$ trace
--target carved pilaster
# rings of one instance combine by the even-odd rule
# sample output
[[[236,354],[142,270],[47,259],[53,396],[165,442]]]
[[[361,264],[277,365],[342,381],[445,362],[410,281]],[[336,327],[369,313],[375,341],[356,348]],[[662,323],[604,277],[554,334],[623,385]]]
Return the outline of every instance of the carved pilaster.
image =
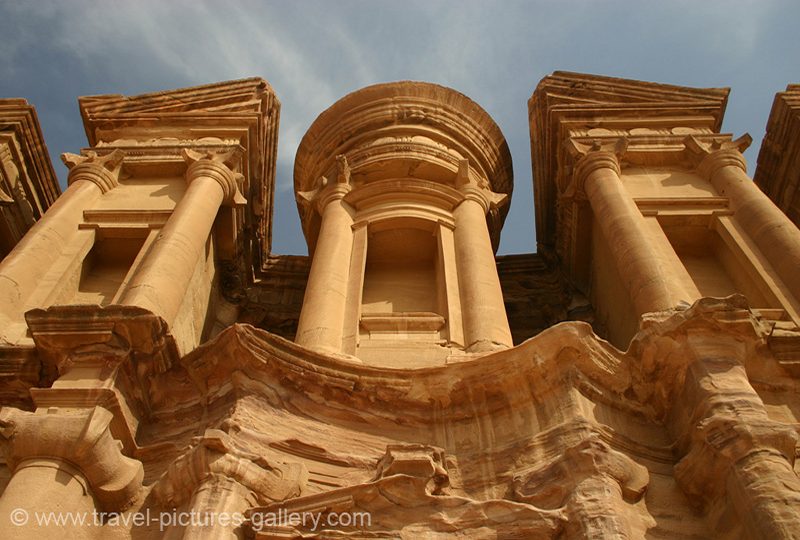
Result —
[[[470,174],[470,169],[468,160],[460,160],[455,183],[457,187],[464,197],[464,200],[470,200],[479,204],[483,209],[485,214],[506,204],[509,198],[507,194],[494,192],[489,188],[489,184],[484,178],[476,177]]]
[[[572,171],[572,181],[564,190],[563,196],[575,198],[579,200],[586,200],[585,184],[589,176],[598,169],[607,169],[619,176],[621,172],[620,162],[628,147],[628,138],[622,137],[614,140],[596,140],[590,145],[579,143],[570,138],[566,142],[566,149],[575,161]]]
[[[317,188],[312,191],[298,193],[299,200],[307,206],[308,210],[315,209],[322,217],[319,233],[313,255],[313,260],[299,321],[296,342],[307,347],[336,354],[343,352],[344,321],[347,308],[347,291],[350,278],[350,260],[353,248],[353,208],[342,199],[352,190],[350,169],[344,156],[336,156],[336,182],[331,182],[324,176],[319,179]]]
[[[494,252],[485,215],[506,200],[506,196],[493,193],[488,187],[486,180],[471,174],[468,161],[461,159],[455,185],[464,197],[453,212],[455,224],[454,242],[466,348],[470,352],[482,353],[512,347],[512,340],[494,259]]]
[[[784,213],[760,190],[746,173],[746,162],[741,152],[749,146],[752,138],[746,134],[734,141],[717,140],[708,144],[690,136],[685,139],[686,151],[697,166],[697,170],[709,180],[720,196],[726,197],[734,219],[761,251],[796,301],[800,301],[800,282],[797,278],[797,270],[800,266],[800,231]]]
[[[709,142],[703,141],[694,136],[689,136],[684,139],[685,151],[689,158],[694,164],[701,175],[706,178],[711,179],[719,168],[727,166],[739,167],[745,173],[748,166],[742,153],[752,144],[752,137],[747,133],[735,140],[715,139]]]
[[[637,317],[649,312],[671,309],[691,296],[676,278],[674,270],[682,264],[670,249],[658,249],[657,243],[660,239],[654,236],[638,207],[622,182],[620,160],[627,148],[627,139],[621,138],[605,142],[597,140],[590,146],[570,141],[569,152],[578,159],[573,172],[573,179],[565,198],[570,199],[573,206],[573,215],[577,215],[576,200],[587,199],[594,217],[585,216],[601,230],[606,244],[612,255],[621,284],[628,293]],[[574,221],[570,230],[567,234],[575,235],[568,244],[568,261],[578,260],[577,231],[587,229]],[[571,263],[575,273],[580,265]],[[598,306],[601,310],[607,310],[610,306]]]

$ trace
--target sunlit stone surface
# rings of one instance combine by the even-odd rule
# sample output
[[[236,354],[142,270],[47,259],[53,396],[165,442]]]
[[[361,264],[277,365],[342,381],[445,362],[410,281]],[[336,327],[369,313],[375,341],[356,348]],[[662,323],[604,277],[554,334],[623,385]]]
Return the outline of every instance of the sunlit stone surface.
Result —
[[[494,256],[512,193],[511,153],[499,128],[481,107],[453,89],[410,81],[374,85],[349,94],[320,114],[299,145],[295,166],[295,191],[310,257],[271,253],[271,219],[280,103],[265,80],[249,79],[133,97],[110,95],[79,98],[90,147],[62,158],[70,169],[67,189],[60,196],[32,108],[22,100],[0,101],[2,176],[0,190],[0,348],[0,538],[444,538],[800,538],[800,484],[795,467],[800,409],[800,231],[780,209],[793,216],[798,163],[775,149],[799,145],[794,84],[777,98],[759,162],[758,185],[748,177],[742,153],[751,139],[719,133],[729,90],[688,88],[557,71],[540,82],[529,102],[538,253]],[[41,523],[48,511],[89,524]]]

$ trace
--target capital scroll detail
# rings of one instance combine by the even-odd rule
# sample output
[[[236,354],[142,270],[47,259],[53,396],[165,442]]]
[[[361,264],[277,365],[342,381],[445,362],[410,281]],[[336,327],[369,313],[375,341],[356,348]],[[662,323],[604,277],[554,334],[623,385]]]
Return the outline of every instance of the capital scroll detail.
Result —
[[[65,153],[61,155],[61,159],[70,171],[68,177],[68,185],[83,180],[91,182],[98,186],[102,193],[106,193],[119,185],[119,177],[125,154],[122,150],[117,149],[110,153],[99,156],[95,151],[89,151],[84,155]]]
[[[187,182],[190,183],[200,177],[212,178],[223,190],[223,203],[228,206],[241,206],[246,205],[247,201],[241,193],[244,178],[242,174],[233,170],[241,158],[241,152],[238,148],[228,152],[201,152],[188,149],[184,149],[181,154],[188,166],[186,174]]]

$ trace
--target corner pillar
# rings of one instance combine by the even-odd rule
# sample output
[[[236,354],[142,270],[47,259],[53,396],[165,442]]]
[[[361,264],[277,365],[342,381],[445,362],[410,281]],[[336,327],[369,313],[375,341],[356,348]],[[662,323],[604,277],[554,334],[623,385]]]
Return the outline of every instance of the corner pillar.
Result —
[[[723,329],[712,336],[704,326],[700,331],[687,330],[688,350],[681,352],[692,361],[685,373],[679,394],[674,399],[673,428],[678,434],[678,446],[684,455],[675,468],[675,479],[685,493],[704,506],[715,530],[738,527],[741,537],[767,540],[796,539],[800,530],[800,481],[794,469],[796,449],[799,439],[794,426],[773,420],[769,416],[760,397],[751,385],[745,367],[745,360],[752,356],[751,346],[741,334],[729,336]],[[724,311],[713,318],[725,318],[723,324],[733,326],[738,321],[743,328],[753,317],[748,313],[738,316]]]

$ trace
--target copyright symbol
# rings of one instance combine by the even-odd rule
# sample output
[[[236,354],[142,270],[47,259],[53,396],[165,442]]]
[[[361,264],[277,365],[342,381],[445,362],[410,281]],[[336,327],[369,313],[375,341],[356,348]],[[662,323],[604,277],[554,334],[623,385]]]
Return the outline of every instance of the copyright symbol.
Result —
[[[10,518],[13,525],[18,526],[25,526],[29,520],[29,516],[27,511],[21,508],[17,508],[10,513]]]

